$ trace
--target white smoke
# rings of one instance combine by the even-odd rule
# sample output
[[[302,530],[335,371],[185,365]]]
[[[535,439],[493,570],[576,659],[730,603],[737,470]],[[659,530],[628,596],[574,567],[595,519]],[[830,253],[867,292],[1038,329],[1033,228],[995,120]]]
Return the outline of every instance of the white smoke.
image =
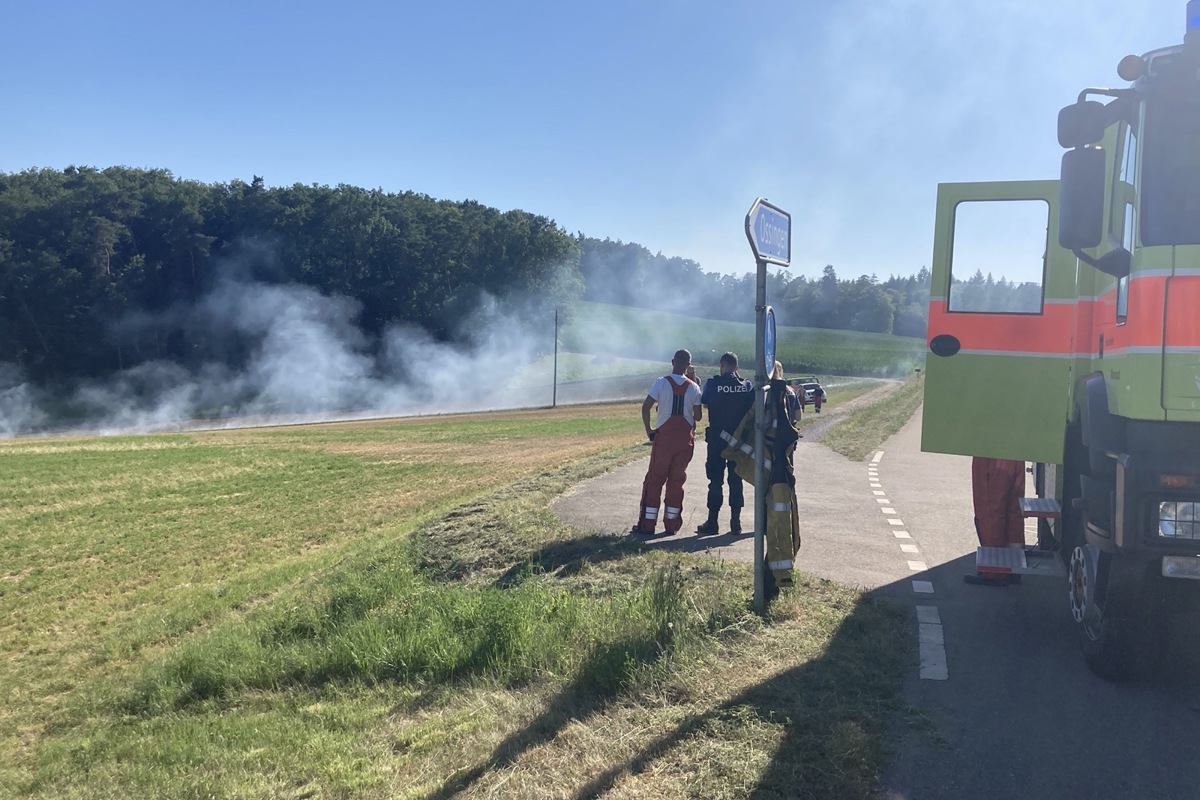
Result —
[[[39,406],[36,389],[24,380],[22,373],[15,365],[0,363],[0,437],[8,437],[41,426],[46,420],[46,415]]]
[[[204,352],[241,351],[241,359],[207,359],[195,368],[154,360],[122,371],[108,380],[86,382],[61,402],[79,422],[75,429],[105,433],[154,431],[476,410],[539,404],[549,393],[530,386],[506,386],[513,368],[553,349],[553,317],[533,329],[515,313],[504,313],[495,299],[486,297],[465,321],[475,324],[470,347],[436,341],[424,330],[408,324],[390,327],[375,341],[356,325],[360,304],[349,297],[323,294],[309,286],[270,284],[230,276],[192,306],[175,308],[161,314],[133,314],[116,327],[126,335],[136,330],[182,330],[188,341]],[[0,438],[45,430],[55,422],[44,409],[46,397],[23,379],[16,366],[0,364]]]
[[[244,371],[230,377],[226,397],[251,397],[245,408],[251,413],[308,413],[364,405],[374,383],[387,377],[375,375],[372,360],[366,352],[368,341],[353,323],[360,310],[358,302],[343,296],[326,296],[307,286],[250,284],[227,279],[200,302],[198,319],[208,331],[236,331],[247,340],[259,342]]]

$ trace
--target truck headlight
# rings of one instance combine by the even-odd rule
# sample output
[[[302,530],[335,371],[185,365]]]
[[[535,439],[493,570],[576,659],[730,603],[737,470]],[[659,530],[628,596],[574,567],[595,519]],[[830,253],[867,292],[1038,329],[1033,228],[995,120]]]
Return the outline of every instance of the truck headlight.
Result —
[[[1164,501],[1160,502],[1158,516],[1159,536],[1180,539],[1200,539],[1200,503],[1190,502]]]

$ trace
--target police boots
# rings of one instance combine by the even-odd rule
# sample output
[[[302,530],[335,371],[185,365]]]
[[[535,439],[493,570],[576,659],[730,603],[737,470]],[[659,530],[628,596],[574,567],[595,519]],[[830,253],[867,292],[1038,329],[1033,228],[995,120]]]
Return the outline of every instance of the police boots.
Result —
[[[697,535],[714,535],[719,533],[719,527],[717,519],[717,509],[709,509],[707,520],[698,527],[696,531]]]

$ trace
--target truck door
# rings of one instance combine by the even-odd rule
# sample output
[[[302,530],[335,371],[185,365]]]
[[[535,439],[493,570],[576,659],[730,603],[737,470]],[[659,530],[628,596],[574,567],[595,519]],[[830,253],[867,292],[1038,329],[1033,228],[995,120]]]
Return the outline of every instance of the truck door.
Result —
[[[1057,181],[939,184],[932,269],[922,429],[922,449],[926,451],[1061,464],[1069,399],[1076,258],[1057,244]]]

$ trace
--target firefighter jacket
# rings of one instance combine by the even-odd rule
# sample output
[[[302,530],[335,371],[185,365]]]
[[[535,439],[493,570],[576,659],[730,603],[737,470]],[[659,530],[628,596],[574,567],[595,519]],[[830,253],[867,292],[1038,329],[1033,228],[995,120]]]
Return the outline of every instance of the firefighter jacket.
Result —
[[[768,476],[767,525],[765,544],[767,565],[780,586],[792,586],[794,562],[801,543],[792,455],[799,436],[788,418],[785,395],[786,383],[781,380],[771,380],[766,409],[769,420],[764,439],[765,454],[764,469]],[[721,434],[728,444],[721,456],[733,462],[738,475],[753,484],[755,468],[755,428],[756,404],[752,405],[734,432]]]

